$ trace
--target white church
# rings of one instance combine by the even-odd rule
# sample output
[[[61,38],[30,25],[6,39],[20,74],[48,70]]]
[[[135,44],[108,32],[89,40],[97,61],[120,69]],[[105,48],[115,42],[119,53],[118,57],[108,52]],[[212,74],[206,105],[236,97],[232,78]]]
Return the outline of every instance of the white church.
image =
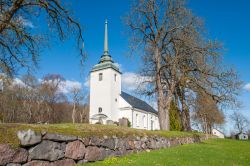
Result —
[[[101,123],[106,124],[109,122],[118,122],[119,119],[126,118],[130,121],[132,129],[133,128],[151,130],[159,130],[158,112],[152,107],[144,101],[141,100],[122,91],[121,88],[121,73],[119,69],[114,63],[109,53],[108,44],[108,28],[107,21],[105,21],[104,49],[104,53],[101,57],[99,63],[95,65],[92,69],[90,73],[90,108],[89,117],[90,123],[94,124],[101,121]]]

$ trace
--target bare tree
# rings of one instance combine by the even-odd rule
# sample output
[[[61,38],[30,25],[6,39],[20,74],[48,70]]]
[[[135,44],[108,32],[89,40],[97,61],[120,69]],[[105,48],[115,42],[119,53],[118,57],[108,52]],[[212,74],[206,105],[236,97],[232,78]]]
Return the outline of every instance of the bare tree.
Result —
[[[204,31],[202,20],[192,14],[191,10],[186,7],[185,1],[171,0],[137,0],[126,19],[126,23],[130,26],[133,46],[143,46],[141,53],[144,62],[141,74],[146,78],[145,82],[149,86],[145,86],[144,93],[148,95],[155,95],[157,99],[159,114],[160,129],[165,130],[169,130],[169,110],[171,101],[177,96],[178,103],[180,103],[181,117],[183,129],[187,131],[191,130],[190,122],[189,103],[188,95],[193,94],[195,99],[195,94],[201,91],[212,97],[216,102],[230,105],[234,103],[239,90],[240,82],[236,73],[232,70],[221,65],[221,51],[222,47],[220,43],[216,41],[207,40]]]
[[[76,87],[74,87],[74,89],[73,87],[71,91],[73,103],[72,116],[72,120],[73,124],[75,123],[76,119],[76,113],[80,104],[80,103],[83,99],[83,94],[81,93],[81,89]],[[81,118],[82,120],[82,117]]]
[[[247,129],[248,125],[249,125],[249,121],[248,120],[244,115],[239,112],[237,112],[235,111],[230,117],[230,119],[234,122],[236,130],[240,133]]]
[[[82,33],[80,25],[72,16],[70,11],[66,9],[60,0],[40,0],[36,1],[30,0],[1,0],[0,5],[0,72],[2,72],[11,75],[15,74],[20,67],[23,67],[31,70],[33,66],[37,65],[40,49],[44,47],[47,43],[46,42],[45,36],[50,36],[44,33],[46,33],[44,28],[50,30],[51,34],[57,34],[57,35],[61,41],[68,37],[76,36],[77,41],[79,49],[82,55],[82,44],[83,40]],[[44,22],[44,24],[49,26],[43,26],[42,34],[38,34],[39,30],[33,31],[34,25],[32,23],[39,19],[40,22]]]
[[[44,105],[44,109],[46,109],[46,111],[44,115],[42,116],[48,116],[44,118],[42,118],[47,120],[47,122],[51,121],[55,121],[56,116],[53,116],[58,114],[55,111],[55,107],[56,103],[63,102],[64,102],[67,100],[65,95],[60,91],[60,86],[62,86],[62,81],[66,80],[63,77],[63,76],[56,74],[49,74],[45,76],[44,77],[40,87],[39,92],[41,99],[41,100]]]
[[[211,134],[212,132],[213,127],[215,127],[215,125],[220,125],[224,123],[225,121],[225,117],[222,111],[220,111],[218,107],[216,102],[212,99],[212,97],[203,93],[199,93],[196,98],[196,102],[195,104],[193,116],[193,120],[197,121],[201,126],[202,129],[204,133]]]

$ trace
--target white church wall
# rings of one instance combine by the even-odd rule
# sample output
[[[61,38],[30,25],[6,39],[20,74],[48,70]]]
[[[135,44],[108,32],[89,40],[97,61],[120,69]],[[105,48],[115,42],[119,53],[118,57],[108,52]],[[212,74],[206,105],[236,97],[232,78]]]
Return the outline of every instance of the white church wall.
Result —
[[[110,81],[111,87],[111,118],[113,121],[119,119],[120,117],[120,108],[119,110],[120,106],[120,102],[121,88],[121,74],[118,72],[112,69],[109,70],[111,70],[110,73],[111,80],[110,78],[111,83]]]
[[[147,119],[148,123],[147,126],[148,130],[159,130],[159,120],[157,115],[152,113],[148,113]]]
[[[132,108],[132,106],[121,97],[120,98],[120,118],[125,117],[131,122],[132,128],[142,129],[151,130],[159,130],[159,124],[158,117],[156,114],[147,112],[139,109]]]
[[[138,109],[133,109],[133,116],[132,121],[133,119],[132,126],[134,128],[140,129],[153,130],[157,130],[159,129],[159,125],[158,118],[155,114],[146,112],[147,111],[143,111]]]
[[[123,117],[128,119],[131,123],[132,125],[132,106],[127,102],[120,96],[119,99],[120,115],[119,118],[123,118]]]
[[[121,78],[119,73],[114,70],[110,68],[106,69],[104,69],[99,71],[95,71],[90,73],[90,115],[89,113],[90,118],[94,115],[100,113],[102,113],[108,116],[107,120],[111,120],[115,121],[118,119],[119,115],[119,96],[121,92]],[[102,74],[102,80],[99,80],[99,74]],[[116,73],[116,81],[114,80],[114,76]],[[103,112],[99,112],[99,108],[101,108]],[[90,119],[90,122],[95,122]]]

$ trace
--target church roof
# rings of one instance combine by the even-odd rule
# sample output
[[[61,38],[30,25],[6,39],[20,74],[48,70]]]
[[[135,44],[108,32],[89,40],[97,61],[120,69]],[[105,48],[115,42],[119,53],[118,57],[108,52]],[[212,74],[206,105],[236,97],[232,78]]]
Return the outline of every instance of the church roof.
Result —
[[[158,112],[152,107],[144,101],[138,98],[128,94],[122,91],[121,96],[124,100],[128,102],[132,107],[142,110],[144,110],[144,111],[153,113],[158,114]]]

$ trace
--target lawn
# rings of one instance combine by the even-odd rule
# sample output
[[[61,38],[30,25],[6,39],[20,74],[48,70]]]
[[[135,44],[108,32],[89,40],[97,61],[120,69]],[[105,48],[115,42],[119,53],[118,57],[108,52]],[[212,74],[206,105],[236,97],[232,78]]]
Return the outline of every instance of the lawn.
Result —
[[[150,137],[151,136],[158,135],[163,137],[172,138],[180,137],[195,136],[193,135],[200,136],[204,134],[198,133],[186,132],[168,131],[170,132],[162,131],[155,131],[139,130],[125,127],[121,127],[108,125],[101,125],[79,124],[25,124],[20,124],[14,123],[16,124],[0,124],[0,144],[10,144],[16,146],[20,145],[16,135],[17,131],[22,130],[26,130],[31,129],[38,132],[58,133],[66,135],[72,135],[82,137],[87,137],[94,136],[101,137],[106,136],[127,137],[140,136],[144,136],[146,135]]]
[[[191,144],[167,149],[157,150],[149,152],[145,152],[134,154],[119,158],[112,158],[102,161],[86,165],[93,166],[131,166],[192,166],[250,166],[250,141],[241,141],[225,139],[210,139],[198,144]]]

